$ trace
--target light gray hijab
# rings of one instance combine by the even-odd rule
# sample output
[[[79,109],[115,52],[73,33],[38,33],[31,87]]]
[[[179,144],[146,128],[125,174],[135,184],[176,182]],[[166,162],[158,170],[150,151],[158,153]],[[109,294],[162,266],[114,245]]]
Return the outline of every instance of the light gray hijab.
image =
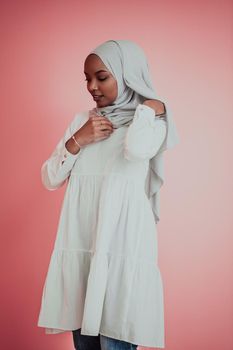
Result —
[[[152,82],[146,57],[144,51],[134,42],[127,40],[108,40],[94,49],[91,53],[98,55],[101,60],[117,81],[118,89],[118,95],[113,104],[108,106],[99,108],[97,107],[92,109],[98,114],[104,114],[113,124],[117,128],[126,125],[130,125],[133,119],[135,111],[138,105],[143,103],[146,99],[156,99],[155,91]],[[167,124],[167,131],[165,139],[158,152],[149,162],[149,167],[145,185],[145,191],[150,201],[155,219],[156,223],[159,221],[160,213],[159,189],[164,184],[164,168],[163,151],[176,145],[179,141],[178,134],[167,103],[165,103],[166,109],[166,113],[164,117],[154,117],[157,119],[163,118]]]

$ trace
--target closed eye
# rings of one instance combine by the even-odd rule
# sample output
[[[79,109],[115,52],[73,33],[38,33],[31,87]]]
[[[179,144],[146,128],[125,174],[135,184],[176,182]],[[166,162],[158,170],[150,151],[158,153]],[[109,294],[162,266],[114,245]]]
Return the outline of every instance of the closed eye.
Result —
[[[103,78],[98,78],[98,80],[103,81],[107,79],[107,77]],[[89,79],[85,79],[85,81],[91,81]]]
[[[107,77],[103,78],[99,78],[100,81],[103,81],[107,79]]]

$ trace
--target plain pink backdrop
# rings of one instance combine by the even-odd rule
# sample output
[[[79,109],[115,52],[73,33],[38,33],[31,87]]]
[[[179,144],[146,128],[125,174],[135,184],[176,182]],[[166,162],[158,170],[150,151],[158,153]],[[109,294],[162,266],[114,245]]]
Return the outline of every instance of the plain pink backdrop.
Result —
[[[53,192],[44,189],[41,182],[40,171],[42,163],[47,159],[75,114],[95,105],[87,90],[83,70],[83,62],[89,51],[107,39],[130,39],[142,46],[146,52],[158,98],[169,102],[180,137],[180,144],[165,154],[166,180],[161,192],[161,220],[158,225],[159,253],[159,263],[164,285],[165,309],[165,342],[167,350],[233,350],[233,330],[232,217],[232,161],[233,75],[232,19],[233,2],[228,0],[188,1],[175,0],[171,1],[153,0],[135,1],[69,1],[65,0],[23,1],[1,1],[1,119],[1,229],[1,268],[1,349],[34,350],[67,350],[73,348],[71,334],[45,335],[43,328],[37,327],[37,322],[43,286],[52,250],[65,187]]]

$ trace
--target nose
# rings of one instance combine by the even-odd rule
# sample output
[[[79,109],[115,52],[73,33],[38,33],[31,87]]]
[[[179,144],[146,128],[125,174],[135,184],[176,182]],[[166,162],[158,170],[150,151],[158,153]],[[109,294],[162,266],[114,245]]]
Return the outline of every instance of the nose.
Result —
[[[97,90],[98,90],[98,86],[97,86],[96,82],[90,82],[89,85],[89,89],[91,93],[92,91],[92,93]]]

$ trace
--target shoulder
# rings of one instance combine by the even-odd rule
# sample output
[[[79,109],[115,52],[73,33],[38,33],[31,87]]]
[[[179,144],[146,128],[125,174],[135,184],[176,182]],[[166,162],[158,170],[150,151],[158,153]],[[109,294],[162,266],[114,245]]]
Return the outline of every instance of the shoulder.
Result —
[[[83,111],[79,112],[76,112],[70,122],[68,123],[67,130],[68,133],[71,134],[78,130],[78,129],[82,127],[83,124],[85,124],[89,117],[89,111]]]
[[[76,121],[81,122],[89,118],[89,111],[83,111],[79,112],[76,112],[74,115],[73,121]]]
[[[89,111],[80,111],[82,112],[77,112],[75,113],[73,118],[71,122],[71,126],[75,127],[85,123],[89,118]]]

